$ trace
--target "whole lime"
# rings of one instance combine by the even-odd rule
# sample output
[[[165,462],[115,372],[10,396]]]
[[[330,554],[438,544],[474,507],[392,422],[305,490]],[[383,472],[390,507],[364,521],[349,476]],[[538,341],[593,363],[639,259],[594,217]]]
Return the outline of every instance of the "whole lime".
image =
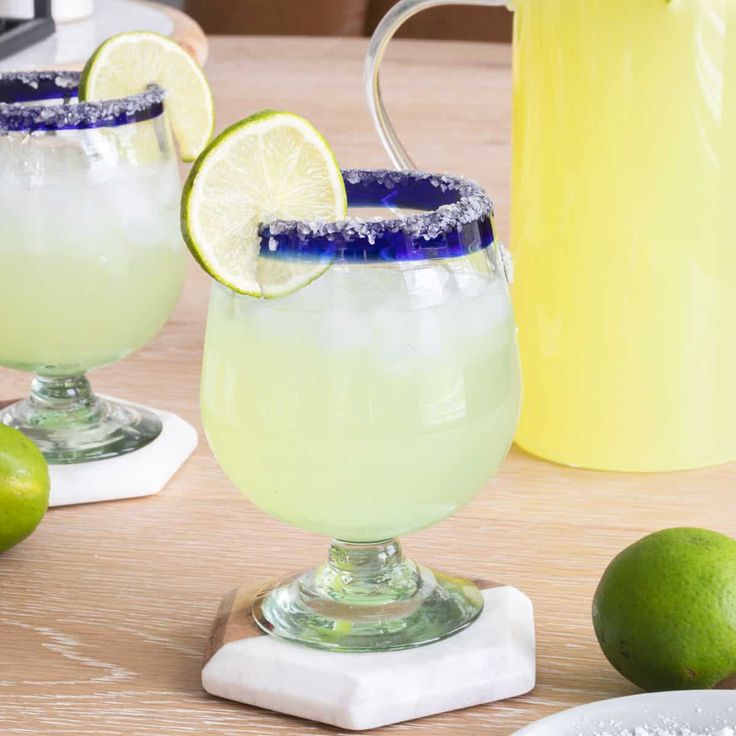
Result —
[[[39,524],[48,507],[50,482],[48,468],[45,458],[33,442],[20,432],[0,423],[0,553],[17,544],[31,534]]]
[[[736,541],[717,532],[693,528],[675,528],[661,531],[645,537],[624,550],[610,563],[599,584],[593,600],[593,624],[601,648],[611,664],[625,677],[645,690],[662,690],[710,688],[726,681],[736,673]]]

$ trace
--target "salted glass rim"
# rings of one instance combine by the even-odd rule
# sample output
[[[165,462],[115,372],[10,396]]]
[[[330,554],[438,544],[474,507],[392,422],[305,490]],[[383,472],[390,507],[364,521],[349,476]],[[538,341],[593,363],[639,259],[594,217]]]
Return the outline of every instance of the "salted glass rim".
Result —
[[[0,72],[0,136],[15,132],[28,133],[80,130],[108,127],[115,127],[142,122],[160,116],[164,110],[165,91],[157,85],[150,85],[145,91],[121,98],[81,102],[68,100],[77,95],[81,74],[76,72],[52,70],[28,72]],[[63,100],[65,104],[59,104],[57,100]]]
[[[474,181],[461,177],[417,171],[399,171],[383,169],[346,169],[342,171],[350,207],[392,207],[418,209],[423,212],[387,219],[378,218],[366,219],[351,217],[335,222],[320,220],[311,222],[278,220],[260,225],[261,254],[268,257],[327,257],[350,262],[374,262],[430,260],[464,256],[487,248],[494,243],[493,204],[484,189]]]

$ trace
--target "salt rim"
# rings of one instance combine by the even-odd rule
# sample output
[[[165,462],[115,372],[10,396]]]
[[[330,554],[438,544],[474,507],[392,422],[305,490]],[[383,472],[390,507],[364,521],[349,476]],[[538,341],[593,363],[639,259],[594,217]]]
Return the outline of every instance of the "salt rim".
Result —
[[[364,220],[359,218],[347,218],[336,222],[276,220],[259,226],[259,233],[267,246],[270,238],[285,236],[303,241],[313,238],[324,238],[330,241],[352,242],[358,240],[367,240],[371,245],[391,233],[403,233],[413,239],[433,240],[458,228],[492,217],[493,213],[493,203],[480,185],[467,178],[413,171],[345,169],[342,173],[347,185],[359,185],[363,183],[378,184],[390,190],[415,182],[429,181],[431,185],[443,192],[457,192],[457,201],[441,205],[436,210],[389,219]]]
[[[143,92],[119,99],[78,102],[67,104],[28,105],[30,101],[69,98],[79,86],[80,72],[41,71],[37,72],[0,72],[0,135],[12,132],[27,132],[84,129],[102,127],[112,127],[149,120],[162,114],[165,91],[157,85],[151,85]],[[16,101],[6,101],[9,97]]]
[[[77,72],[53,71],[38,71],[36,72],[0,72],[0,82],[5,82],[9,84],[15,82],[29,87],[37,91],[40,82],[53,82],[56,87],[67,90],[77,90],[81,74]]]

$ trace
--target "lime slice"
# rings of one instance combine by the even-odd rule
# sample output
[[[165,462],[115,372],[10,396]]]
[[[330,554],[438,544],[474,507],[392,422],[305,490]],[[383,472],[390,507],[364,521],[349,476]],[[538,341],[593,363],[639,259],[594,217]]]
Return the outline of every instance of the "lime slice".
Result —
[[[141,92],[155,82],[167,92],[166,107],[174,134],[184,161],[193,161],[211,139],[214,128],[214,104],[209,86],[201,67],[175,41],[154,32],[129,32],[116,35],[103,42],[89,59],[81,75],[79,94],[80,100],[117,99]]]
[[[192,253],[207,272],[220,282],[241,293],[266,298],[282,296],[308,284],[330,267],[330,261],[260,257],[259,224],[279,219],[292,220],[337,220],[346,217],[347,197],[340,169],[328,144],[310,123],[298,116],[289,113],[266,110],[245,119],[228,128],[211,143],[195,163],[184,186],[181,212],[182,233]]]

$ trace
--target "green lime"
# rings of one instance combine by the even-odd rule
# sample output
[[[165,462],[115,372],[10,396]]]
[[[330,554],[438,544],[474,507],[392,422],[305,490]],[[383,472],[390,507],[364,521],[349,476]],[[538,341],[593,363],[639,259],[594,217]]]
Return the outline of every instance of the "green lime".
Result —
[[[712,688],[736,674],[736,541],[717,532],[692,528],[676,528],[661,531],[645,537],[623,551],[610,563],[599,584],[593,600],[593,624],[601,648],[612,665],[625,677],[638,686],[649,691],[703,688]]]
[[[328,144],[310,123],[295,114],[268,110],[256,114],[229,127],[212,141],[193,166],[183,190],[181,212],[182,233],[193,255],[208,273],[223,284],[240,293],[261,297],[283,296],[311,282],[329,268],[330,263],[322,260],[259,258],[260,249],[259,224],[279,219],[294,220],[337,220],[345,217],[347,210],[346,192],[340,169]]]
[[[29,536],[39,524],[48,507],[50,481],[46,460],[34,443],[18,431],[0,423],[0,552],[7,550]]]
[[[79,97],[84,100],[117,99],[144,91],[151,83],[159,84],[166,92],[166,109],[184,161],[193,161],[211,139],[214,128],[214,104],[207,80],[200,66],[173,40],[154,32],[126,32],[114,36],[102,43],[89,59],[81,75]]]

